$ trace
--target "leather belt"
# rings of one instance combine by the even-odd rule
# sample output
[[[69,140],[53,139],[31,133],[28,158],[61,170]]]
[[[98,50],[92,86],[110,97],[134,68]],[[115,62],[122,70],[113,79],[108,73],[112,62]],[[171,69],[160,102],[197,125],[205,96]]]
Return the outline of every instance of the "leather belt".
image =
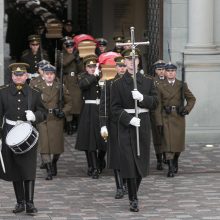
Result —
[[[94,104],[99,105],[100,103],[100,99],[95,99],[97,100],[85,100],[85,104]]]
[[[14,125],[13,126],[20,122],[24,122],[22,120],[18,120],[16,121],[10,120],[6,118],[5,122],[10,125]]]
[[[138,115],[140,113],[144,113],[149,112],[149,109],[141,108],[138,107],[137,109]],[[127,113],[132,114],[136,113],[135,112],[135,109],[124,109]]]

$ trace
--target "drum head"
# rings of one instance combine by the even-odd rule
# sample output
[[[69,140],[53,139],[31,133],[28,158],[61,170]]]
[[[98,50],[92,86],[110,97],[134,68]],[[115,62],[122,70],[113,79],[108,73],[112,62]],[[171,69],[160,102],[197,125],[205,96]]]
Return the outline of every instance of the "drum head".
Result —
[[[32,131],[32,125],[26,122],[23,122],[23,123],[16,125],[10,130],[6,137],[6,144],[9,146],[14,146],[23,143],[30,135]]]

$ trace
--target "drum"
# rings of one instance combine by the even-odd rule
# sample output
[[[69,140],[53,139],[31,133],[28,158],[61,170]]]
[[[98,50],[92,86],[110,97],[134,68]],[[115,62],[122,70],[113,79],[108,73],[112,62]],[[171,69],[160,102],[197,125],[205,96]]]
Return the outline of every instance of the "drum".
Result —
[[[22,123],[15,125],[8,133],[6,137],[6,143],[12,151],[16,154],[22,154],[28,152],[36,143],[38,139],[39,135],[38,131],[29,123],[27,122],[22,122]]]

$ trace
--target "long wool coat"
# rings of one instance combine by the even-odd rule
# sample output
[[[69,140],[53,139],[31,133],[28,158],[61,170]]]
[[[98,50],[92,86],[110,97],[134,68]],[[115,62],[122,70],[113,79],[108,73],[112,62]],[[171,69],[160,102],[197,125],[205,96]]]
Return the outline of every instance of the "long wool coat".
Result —
[[[155,113],[156,115],[156,125],[163,125],[163,129],[162,144],[163,152],[180,152],[184,151],[185,147],[185,117],[180,115],[177,111],[173,111],[169,114],[165,113],[164,106],[175,106],[179,107],[181,102],[181,89],[182,85],[180,81],[176,79],[174,85],[169,84],[166,79],[166,82],[158,86],[159,102],[158,108],[157,108]],[[186,83],[184,83],[184,96],[186,101],[185,108],[189,113],[191,111],[195,103],[196,99],[192,93],[189,89]]]
[[[56,117],[53,113],[48,113],[48,115],[46,120],[38,125],[39,132],[39,134],[40,132],[38,145],[40,150],[40,153],[55,154],[59,154],[63,153],[64,149],[64,140],[63,131],[64,119],[60,119]],[[43,103],[46,109],[53,109],[58,107],[59,91],[59,82],[55,81],[54,82],[52,86],[47,86],[45,82],[43,82],[36,87],[41,90],[42,94],[42,97]],[[72,106],[72,103],[71,98],[67,90],[64,87],[64,105],[63,109],[62,109],[66,116],[69,114]]]
[[[137,157],[137,150],[136,127],[129,124],[131,120],[135,114],[128,113],[123,109],[134,109],[135,106],[131,91],[134,89],[133,79],[130,73],[126,72],[123,77],[115,81],[112,86],[111,95],[111,105],[113,117],[117,120],[118,126],[118,136],[120,156],[120,171],[123,178],[134,178],[140,175],[143,177],[147,175],[149,171],[150,144],[151,133],[150,126],[150,121],[149,112],[141,113],[137,116],[141,119],[139,130],[140,157]],[[155,87],[152,78],[144,76],[137,72],[137,87],[138,91],[144,95],[143,101],[138,103],[139,108],[145,108],[151,110],[157,108],[157,95]]]

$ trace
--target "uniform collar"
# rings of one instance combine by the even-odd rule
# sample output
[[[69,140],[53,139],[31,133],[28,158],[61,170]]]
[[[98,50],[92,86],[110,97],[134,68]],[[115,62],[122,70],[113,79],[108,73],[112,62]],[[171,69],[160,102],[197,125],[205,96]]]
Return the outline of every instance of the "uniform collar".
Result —
[[[17,89],[15,84],[13,82],[10,87],[11,93],[14,95],[16,95],[19,91],[25,95],[25,97],[28,93],[28,85],[25,83],[22,88],[23,89],[19,90]]]

